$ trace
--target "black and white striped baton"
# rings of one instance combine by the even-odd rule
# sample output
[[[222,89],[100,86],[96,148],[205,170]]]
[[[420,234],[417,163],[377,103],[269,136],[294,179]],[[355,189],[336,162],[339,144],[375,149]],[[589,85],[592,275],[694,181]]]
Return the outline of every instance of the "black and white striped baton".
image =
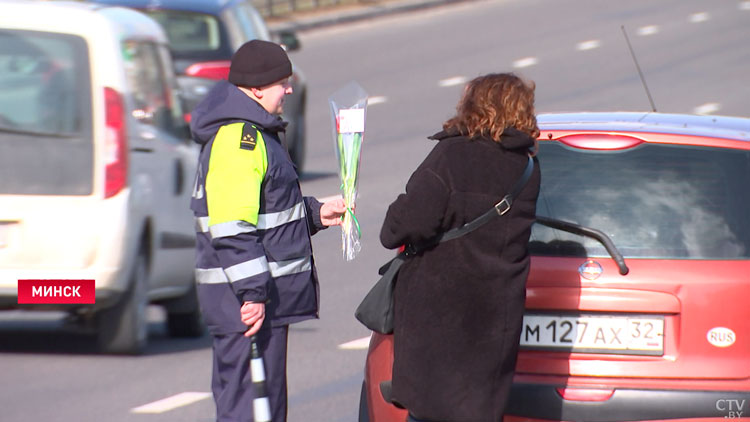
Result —
[[[254,335],[250,337],[251,347],[251,359],[250,364],[251,376],[253,387],[255,393],[253,403],[254,422],[271,422],[270,402],[267,394],[264,362],[258,348],[256,336]]]

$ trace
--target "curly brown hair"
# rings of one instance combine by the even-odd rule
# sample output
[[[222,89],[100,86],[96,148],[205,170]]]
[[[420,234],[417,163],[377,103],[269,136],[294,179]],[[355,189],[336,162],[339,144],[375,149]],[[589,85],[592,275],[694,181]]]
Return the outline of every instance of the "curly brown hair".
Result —
[[[535,85],[533,81],[525,81],[513,73],[494,73],[477,77],[467,84],[463,95],[456,108],[456,115],[443,124],[444,129],[452,128],[469,137],[487,136],[499,143],[504,130],[511,127],[527,134],[536,139],[539,135],[534,106],[534,95]]]

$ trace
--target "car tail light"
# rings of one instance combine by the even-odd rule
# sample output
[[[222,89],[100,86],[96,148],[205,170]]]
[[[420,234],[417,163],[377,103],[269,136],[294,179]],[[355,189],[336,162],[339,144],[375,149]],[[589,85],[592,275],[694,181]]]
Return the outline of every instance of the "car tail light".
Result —
[[[580,388],[573,388],[564,387],[556,389],[557,393],[565,400],[576,401],[605,401],[612,397],[614,393],[613,389]]]
[[[195,63],[189,66],[185,71],[185,75],[217,80],[227,79],[229,74],[231,62],[225,60],[223,61],[216,61]]]
[[[556,140],[562,143],[573,148],[597,150],[618,150],[632,148],[637,146],[644,142],[642,139],[636,137],[623,135],[595,134],[575,134],[563,136]]]
[[[105,144],[105,199],[114,196],[124,188],[127,182],[127,139],[125,125],[125,112],[122,97],[118,92],[111,88],[105,88],[104,92],[105,96],[105,117],[106,121]]]

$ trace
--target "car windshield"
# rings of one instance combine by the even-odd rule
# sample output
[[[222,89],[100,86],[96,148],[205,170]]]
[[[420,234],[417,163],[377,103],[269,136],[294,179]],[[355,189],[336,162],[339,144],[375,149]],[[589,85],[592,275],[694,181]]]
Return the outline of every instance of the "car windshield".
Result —
[[[746,192],[750,182],[750,152],[730,149],[649,144],[626,150],[600,151],[569,148],[558,143],[541,142],[539,156],[542,175],[542,185],[537,207],[538,214],[598,229],[607,234],[626,258],[697,259],[747,259],[750,254],[750,198]],[[597,241],[535,224],[532,233],[530,248],[534,255],[589,256],[608,256],[602,245]]]
[[[205,14],[182,11],[162,10],[146,10],[145,12],[162,25],[170,42],[170,48],[176,59],[212,60],[228,60],[232,54],[225,32],[216,16]]]
[[[90,194],[92,190],[93,147],[91,123],[91,91],[88,52],[85,41],[76,36],[30,31],[0,30],[0,194],[62,194],[79,195]]]

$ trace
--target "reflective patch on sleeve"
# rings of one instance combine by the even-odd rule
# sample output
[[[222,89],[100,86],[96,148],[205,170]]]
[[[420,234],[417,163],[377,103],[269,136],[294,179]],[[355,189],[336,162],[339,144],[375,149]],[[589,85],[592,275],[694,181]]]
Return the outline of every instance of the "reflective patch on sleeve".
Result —
[[[267,169],[266,147],[261,133],[251,125],[242,123],[233,123],[220,128],[213,142],[206,179],[205,188],[209,219],[209,226],[239,220],[257,225],[261,193],[261,188]],[[244,125],[250,127],[255,133],[254,137],[255,145],[252,149],[238,147],[245,131]]]
[[[231,282],[235,282],[261,274],[269,271],[269,266],[265,256],[261,256],[261,257],[250,260],[231,266],[224,271],[226,275]]]
[[[195,278],[197,283],[202,284],[217,284],[230,282],[229,281],[221,267],[216,268],[212,268],[204,269],[199,268],[195,269]]]
[[[257,227],[264,230],[273,228],[295,221],[305,218],[305,209],[304,202],[299,202],[298,204],[286,210],[274,213],[262,214],[259,215]]]

